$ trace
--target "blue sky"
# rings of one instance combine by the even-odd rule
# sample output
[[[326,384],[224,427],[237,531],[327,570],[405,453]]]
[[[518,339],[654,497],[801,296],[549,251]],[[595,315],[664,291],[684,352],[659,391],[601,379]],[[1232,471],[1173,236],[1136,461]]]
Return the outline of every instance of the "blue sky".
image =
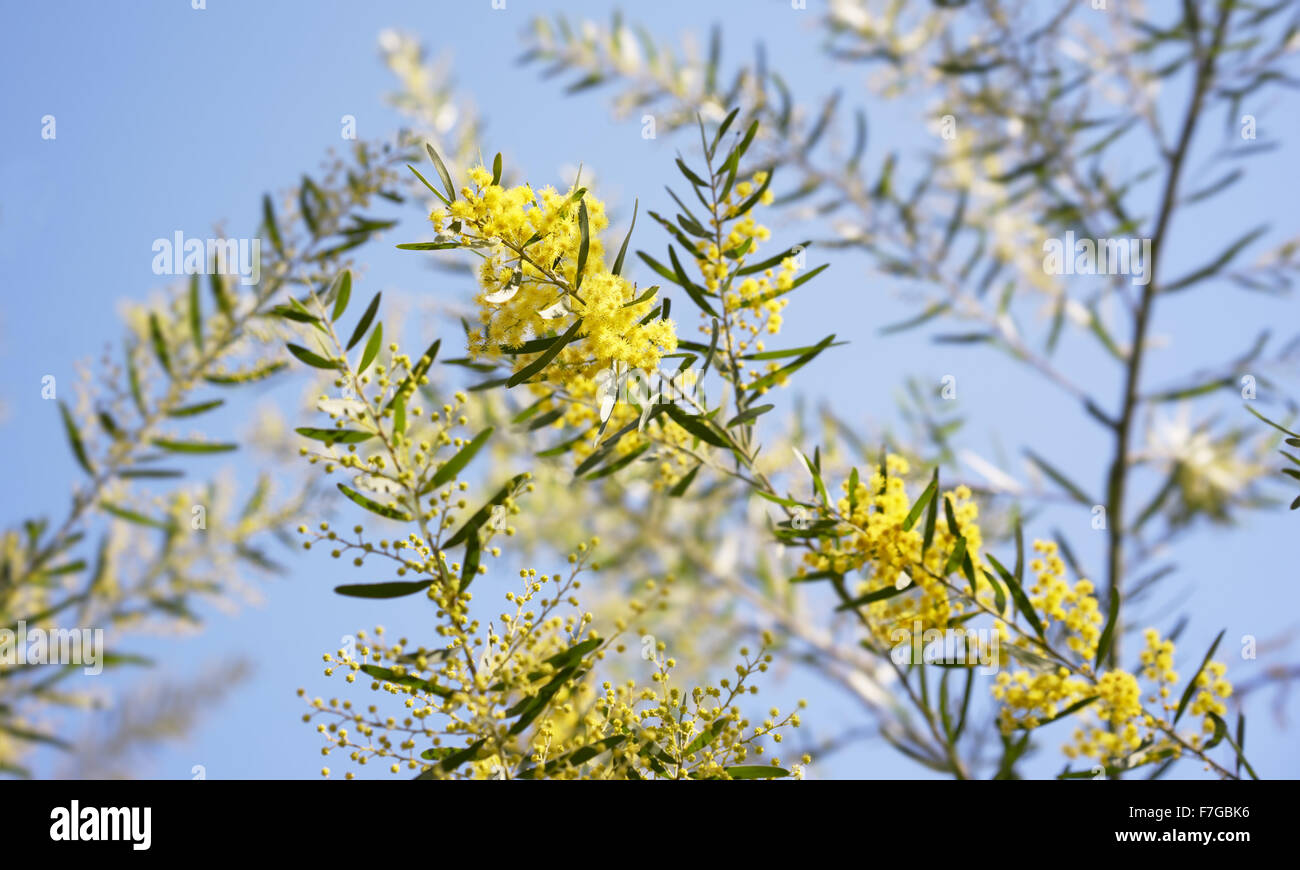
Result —
[[[7,484],[0,498],[0,522],[62,511],[77,470],[60,434],[55,407],[39,396],[42,374],[74,380],[74,365],[122,338],[117,301],[146,298],[163,281],[151,271],[153,240],[176,232],[205,237],[216,220],[238,235],[253,232],[263,191],[285,188],[339,144],[340,116],[355,115],[361,138],[386,136],[403,122],[380,98],[395,85],[379,58],[375,40],[384,27],[406,29],[452,60],[457,85],[487,119],[483,152],[502,151],[536,183],[560,183],[561,169],[581,162],[593,172],[621,233],[635,196],[646,209],[664,207],[663,184],[679,182],[671,157],[690,140],[642,140],[639,119],[612,120],[605,89],[561,99],[559,85],[515,64],[521,28],[539,12],[606,18],[608,3],[509,0],[504,11],[483,0],[454,3],[268,3],[209,0],[204,11],[173,2],[26,4],[8,9],[0,41],[3,78],[0,165],[0,398],[7,412],[0,426]],[[832,329],[852,342],[819,360],[801,386],[851,422],[898,423],[895,397],[909,373],[935,384],[946,372],[959,374],[965,445],[993,459],[1031,445],[1091,490],[1100,490],[1110,447],[1102,432],[1070,401],[989,351],[928,343],[923,332],[880,338],[875,330],[912,313],[860,256],[834,256],[831,268],[788,310],[782,342],[805,345]],[[181,742],[165,746],[151,758],[151,776],[188,778],[193,764],[204,764],[211,778],[312,776],[320,766],[319,743],[302,723],[295,686],[326,693],[318,657],[361,624],[400,624],[392,606],[344,601],[329,590],[347,574],[337,565],[307,556],[293,561],[290,575],[265,586],[266,604],[233,617],[213,612],[203,635],[128,644],[159,657],[159,674],[185,678],[205,663],[242,655],[257,671]],[[1245,679],[1256,665],[1234,655],[1241,635],[1271,638],[1300,626],[1292,544],[1300,516],[1279,510],[1246,515],[1234,530],[1206,529],[1182,542],[1174,556],[1182,568],[1158,601],[1173,601],[1183,591],[1191,621],[1183,635],[1182,656],[1195,658],[1222,627],[1231,674]],[[813,10],[797,13],[781,0],[737,4],[663,1],[631,5],[629,13],[667,41],[725,20],[726,62],[762,41],[797,93],[810,102],[834,83],[868,110],[873,137],[866,165],[877,165],[888,147],[916,150],[926,141],[915,108],[867,99],[862,69],[832,64],[819,53]],[[1295,299],[1260,298],[1221,284],[1160,304],[1153,332],[1172,340],[1147,358],[1146,384],[1174,384],[1201,365],[1237,356],[1265,326],[1283,341],[1297,322]],[[1295,230],[1294,203],[1283,192],[1300,190],[1293,150],[1285,147],[1248,164],[1249,178],[1215,205],[1181,216],[1167,275],[1185,272],[1254,224],[1273,221],[1272,242]],[[465,283],[433,278],[418,260],[381,244],[365,249],[363,289],[395,289],[447,299],[469,297]],[[1262,773],[1300,776],[1300,759],[1272,718],[1271,694],[1253,698],[1249,754]],[[1120,371],[1075,335],[1061,347],[1061,366],[1104,398],[1119,396]],[[877,740],[836,757],[835,773],[847,776],[910,776],[924,774]],[[1084,510],[1054,510],[1038,533],[1059,525],[1098,574],[1103,544]],[[1256,109],[1262,131],[1287,144],[1300,132],[1300,114],[1276,96]],[[823,705],[831,721],[860,725],[818,686],[792,689]],[[1199,186],[1222,173],[1207,149],[1190,162]],[[424,237],[418,214],[407,211],[395,242]],[[633,246],[660,251],[665,241],[641,223]],[[1231,394],[1215,405],[1228,420],[1245,417]],[[40,138],[41,117],[57,118],[57,140]],[[237,411],[210,424],[236,430]],[[776,239],[798,241],[778,223]]]

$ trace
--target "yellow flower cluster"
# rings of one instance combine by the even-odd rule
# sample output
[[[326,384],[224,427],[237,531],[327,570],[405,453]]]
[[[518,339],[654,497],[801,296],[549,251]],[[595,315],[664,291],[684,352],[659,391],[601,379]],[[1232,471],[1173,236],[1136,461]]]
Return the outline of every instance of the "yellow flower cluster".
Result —
[[[905,589],[901,594],[872,602],[861,609],[870,616],[873,634],[884,643],[896,628],[912,629],[918,619],[922,630],[947,628],[951,620],[962,613],[967,605],[938,579],[957,540],[950,533],[941,507],[932,545],[923,553],[923,523],[902,529],[911,505],[903,478],[911,469],[906,459],[893,453],[886,457],[886,477],[878,469],[851,489],[847,480],[841,487],[845,494],[834,507],[841,520],[835,535],[819,539],[817,552],[807,554],[801,571],[831,571],[843,575],[856,571],[863,577],[855,594],[863,595],[892,587]],[[952,503],[959,531],[966,539],[966,551],[979,571],[982,537],[977,521],[978,509],[965,485],[941,494]]]
[[[1030,603],[1043,618],[1044,629],[1050,628],[1053,619],[1064,624],[1066,646],[1086,663],[1094,659],[1104,619],[1093,594],[1094,588],[1090,581],[1081,578],[1072,588],[1063,578],[1065,565],[1058,554],[1058,546],[1054,541],[1034,541],[1033,549],[1041,555],[1030,561],[1029,568],[1036,573],[1036,581],[1028,590]]]
[[[373,639],[358,631],[358,648],[324,655],[327,677],[342,673],[349,684],[368,677],[370,689],[401,700],[402,716],[384,715],[376,703],[359,710],[349,701],[314,699],[304,721],[324,716],[317,729],[325,738],[324,756],[341,749],[358,766],[378,761],[392,773],[416,773],[422,778],[514,779],[734,778],[757,764],[764,778],[801,773],[801,769],[781,770],[779,758],[751,761],[766,754],[764,742],[781,743],[784,728],[800,726],[799,714],[774,710],[760,723],[751,723],[736,704],[742,695],[758,693],[751,677],[766,670],[773,657],[763,647],[755,655],[743,648],[735,677],[683,693],[668,680],[675,661],[661,655],[664,645],[636,651],[655,663],[654,686],[595,684],[591,672],[610,652],[628,652],[617,639],[629,626],[619,618],[615,635],[604,639],[590,629],[591,613],[565,612],[578,606],[579,577],[598,539],[572,553],[570,574],[540,575],[533,568],[521,572],[523,589],[504,595],[513,610],[500,613],[486,628],[469,614],[470,595],[431,586],[429,596],[438,606],[438,632],[446,644],[433,649],[383,641],[382,627]],[[653,595],[668,596],[672,577],[664,584],[646,583]],[[649,606],[635,599],[628,604],[632,615],[643,614]]]
[[[430,214],[441,239],[452,240],[479,253],[484,258],[479,270],[481,327],[470,334],[471,354],[493,356],[550,334],[562,335],[580,319],[577,333],[546,368],[545,380],[531,385],[534,392],[545,397],[537,411],[538,417],[558,409],[564,412],[552,425],[588,431],[602,424],[600,379],[625,379],[629,371],[640,370],[653,382],[662,356],[677,349],[677,335],[671,319],[650,317],[657,300],[643,299],[635,284],[611,272],[605,263],[601,233],[609,224],[602,201],[574,187],[562,195],[549,187],[535,191],[528,185],[506,188],[492,182],[492,174],[480,166],[469,170],[474,186],[462,188],[460,198]],[[671,486],[694,465],[688,457],[668,449],[655,467],[655,486]],[[690,443],[689,434],[674,422],[658,419],[647,423],[654,440],[680,446]],[[639,411],[621,399],[609,413],[606,430],[613,433],[637,419]],[[648,438],[638,433],[621,439],[610,459],[622,458],[646,447]],[[577,272],[582,239],[579,199],[586,207],[588,230],[588,249],[580,286]],[[596,447],[584,441],[572,450],[576,462],[582,462]],[[516,370],[536,359],[536,354],[518,354]]]
[[[783,310],[789,301],[783,295],[793,289],[798,266],[794,257],[785,257],[777,268],[767,268],[758,272],[739,274],[758,251],[760,243],[770,239],[770,229],[756,222],[750,213],[740,213],[741,206],[767,181],[767,173],[759,171],[749,180],[740,182],[720,200],[708,224],[713,237],[694,242],[695,263],[709,293],[721,293],[724,318],[727,326],[726,349],[732,356],[765,350],[759,335],[775,335],[781,330]],[[757,203],[766,206],[773,201],[772,191],[764,191]],[[712,325],[700,325],[700,332],[709,333]],[[767,371],[777,370],[778,365],[769,363]],[[749,376],[756,379],[760,373],[754,370]]]
[[[480,166],[469,171],[474,187],[466,186],[450,206],[432,211],[430,218],[442,237],[477,251],[484,258],[479,270],[481,328],[471,334],[471,352],[492,355],[551,333],[560,334],[581,318],[575,341],[568,344],[557,359],[552,377],[562,386],[574,375],[589,375],[617,364],[650,372],[656,368],[662,355],[676,349],[676,333],[672,320],[654,319],[642,323],[655,304],[653,299],[638,302],[637,287],[607,268],[600,234],[608,225],[603,203],[575,187],[562,195],[549,186],[536,191],[529,184],[508,188],[492,182],[492,174]],[[582,235],[579,218],[580,202],[585,203],[588,226],[588,248],[580,286],[578,272]],[[521,366],[533,356],[520,355]]]
[[[1081,579],[1072,586],[1063,577],[1065,568],[1054,542],[1036,541],[1033,548],[1040,555],[1029,563],[1038,576],[1029,593],[1029,601],[1048,632],[1056,621],[1071,659],[1067,664],[999,673],[991,694],[1002,703],[998,720],[1003,733],[1038,727],[1057,717],[1076,704],[1080,724],[1063,750],[1069,758],[1092,758],[1105,765],[1122,767],[1153,759],[1181,755],[1184,745],[1201,746],[1201,734],[1174,736],[1171,721],[1178,705],[1171,700],[1171,688],[1179,679],[1173,668],[1174,644],[1153,629],[1146,629],[1139,674],[1116,668],[1091,676],[1104,621],[1091,582]],[[1233,688],[1223,677],[1227,667],[1218,662],[1209,662],[1197,679],[1198,691],[1188,709],[1193,715],[1202,715],[1203,731],[1211,732],[1215,726],[1209,714],[1225,715],[1227,709],[1222,700],[1230,695]],[[1038,652],[1037,645],[1021,635],[1012,644],[1031,656]],[[1152,714],[1143,704],[1144,691],[1139,677],[1150,684],[1145,700],[1161,709],[1161,715]]]

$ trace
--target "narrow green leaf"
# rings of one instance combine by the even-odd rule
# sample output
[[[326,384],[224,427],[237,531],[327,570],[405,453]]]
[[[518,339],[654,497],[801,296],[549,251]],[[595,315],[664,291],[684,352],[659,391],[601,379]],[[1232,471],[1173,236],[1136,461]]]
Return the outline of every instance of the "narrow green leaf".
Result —
[[[580,234],[580,240],[574,282],[574,289],[575,293],[580,289],[583,279],[589,252],[590,240],[588,214],[584,198],[579,204],[578,218]]]
[[[634,211],[627,235],[623,241],[616,259],[612,268],[612,274],[616,275],[620,275],[632,233],[634,229],[639,205],[639,199],[634,201]]]
[[[202,315],[199,291],[199,282],[197,274],[190,277],[188,315],[191,334],[196,350],[201,354],[203,350],[203,343],[201,319]]]
[[[333,590],[339,594],[351,597],[375,599],[386,599],[402,597],[423,591],[432,584],[432,580],[400,582],[400,581],[365,584],[347,584],[336,586]]]
[[[379,352],[382,345],[383,335],[383,325],[381,320],[376,325],[365,347],[357,369],[358,376],[364,374]]]
[[[188,405],[173,409],[167,412],[167,416],[175,418],[181,418],[195,416],[224,405],[225,399],[216,399],[210,401]]]
[[[89,474],[93,477],[95,472],[85,449],[84,443],[70,411],[63,400],[59,400],[60,411],[66,434],[75,457],[79,465]]]
[[[161,438],[153,438],[150,443],[161,449],[176,453],[199,454],[205,454],[234,451],[238,449],[238,444],[234,443],[183,441]]]
[[[775,405],[769,404],[749,407],[744,411],[734,417],[726,423],[726,428],[729,429],[737,425],[749,423],[756,419],[763,414],[773,409]]]
[[[1190,680],[1181,698],[1172,723],[1176,725],[1197,689],[1197,680],[1211,660],[1226,631],[1224,628],[1216,637],[1203,659],[1202,663]]]
[[[691,470],[675,483],[669,491],[669,496],[674,498],[681,497],[687,490],[695,478],[701,466],[697,464]]]
[[[993,565],[1007,585],[1018,610],[1022,613],[1040,639],[1045,633],[1040,620],[1016,578],[990,553],[985,553],[986,557]]]
[[[1109,653],[1112,643],[1114,630],[1119,617],[1121,598],[1118,589],[1112,587],[1109,592],[1108,611],[1107,620],[1098,644],[1094,665],[1095,671],[1100,672],[1102,662]]]
[[[375,437],[373,433],[358,430],[327,428],[299,427],[294,431],[303,436],[330,445],[341,443],[360,443]]]
[[[450,201],[455,201],[457,197],[453,182],[449,173],[444,163],[431,144],[426,143],[426,149],[433,162],[445,188],[447,196]]]
[[[272,245],[277,254],[283,256],[284,251],[283,242],[276,219],[270,194],[263,196],[263,223]]]
[[[287,348],[294,357],[305,364],[318,369],[333,370],[339,369],[339,365],[299,345],[292,343],[286,343]]]
[[[766,765],[736,765],[724,768],[729,777],[734,780],[769,779],[782,778],[790,775],[789,771],[782,768]]]
[[[382,291],[376,294],[366,309],[354,330],[346,346],[346,351],[351,351],[355,345],[359,343],[369,329],[371,323],[374,318],[379,306],[382,295]]]
[[[350,299],[352,282],[350,270],[344,270],[335,278],[333,287],[334,299],[334,305],[331,316],[331,321],[337,322],[345,312]]]
[[[1057,469],[1032,451],[1026,449],[1025,456],[1046,475],[1072,496],[1079,503],[1089,507],[1096,503],[1091,499],[1076,485],[1067,478]]]
[[[566,332],[535,360],[509,377],[506,383],[509,388],[524,382],[540,372],[557,356],[562,348],[575,339],[584,321],[579,317],[569,328]]]
[[[151,312],[149,316],[149,326],[151,342],[155,355],[164,371],[170,376],[172,372],[171,363],[166,344],[162,332],[160,323],[156,314]]]
[[[936,529],[939,498],[938,497],[938,467],[936,466],[933,476],[936,489],[930,500],[923,534],[922,555],[925,555],[933,541]]]
[[[383,505],[359,493],[342,483],[338,483],[337,488],[349,499],[360,506],[378,515],[403,522],[410,522],[412,518],[409,513]]]
[[[437,470],[427,486],[429,490],[435,489],[451,481],[459,474],[481,449],[494,432],[494,427],[489,426],[477,435],[450,459],[441,466]]]
[[[921,513],[928,505],[937,492],[938,484],[938,467],[934,471],[930,482],[911,508],[902,526],[903,531],[910,531],[918,520]]]

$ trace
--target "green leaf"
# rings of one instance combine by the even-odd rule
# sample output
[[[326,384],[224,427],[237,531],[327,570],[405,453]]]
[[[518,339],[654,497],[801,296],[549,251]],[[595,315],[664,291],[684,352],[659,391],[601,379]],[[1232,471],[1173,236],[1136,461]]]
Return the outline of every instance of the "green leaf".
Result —
[[[167,531],[174,531],[174,526],[170,522],[154,519],[102,499],[98,505],[104,511],[123,520],[137,524]]]
[[[402,394],[398,394],[395,399],[395,403],[393,409],[393,431],[398,434],[404,434],[407,426],[406,411],[406,396]]]
[[[725,449],[730,449],[731,443],[727,438],[716,430],[716,425],[708,418],[702,415],[690,415],[675,405],[665,405],[666,411],[675,422],[695,437],[708,444]]]
[[[262,203],[263,207],[263,223],[272,245],[277,254],[283,256],[284,251],[283,242],[277,223],[271,198],[269,195],[264,195]]]
[[[412,391],[431,366],[438,353],[440,346],[440,339],[435,339],[422,355],[411,372],[398,387],[385,409],[394,408],[399,397],[406,395],[408,391]]]
[[[1212,658],[1226,631],[1224,628],[1216,637],[1206,654],[1200,666],[1190,680],[1181,698],[1173,720],[1175,726],[1183,714],[1197,688],[1197,680]]]
[[[809,352],[802,355],[795,360],[778,370],[767,374],[757,380],[749,386],[750,392],[772,387],[780,378],[785,377],[801,368],[812,360],[833,343],[835,337],[833,333],[813,347]]]
[[[774,256],[757,263],[745,266],[736,271],[736,276],[744,276],[764,271],[777,266],[787,258],[794,257],[813,244],[809,239]]]
[[[203,350],[202,328],[201,323],[202,313],[199,292],[199,283],[197,273],[191,277],[189,292],[189,301],[188,312],[191,334],[196,350],[201,354]]]
[[[400,581],[363,584],[347,584],[336,586],[333,590],[339,594],[351,597],[375,599],[386,599],[402,597],[423,591],[433,583],[432,579],[419,581]]]
[[[1046,475],[1064,489],[1079,503],[1089,507],[1096,503],[1091,499],[1077,486],[1067,478],[1058,470],[1032,451],[1026,449],[1025,456]]]
[[[457,531],[444,543],[444,549],[450,549],[455,547],[466,540],[468,536],[487,522],[494,506],[502,504],[516,492],[520,485],[528,479],[529,475],[525,473],[514,476]]]
[[[936,466],[933,476],[936,488],[930,500],[923,534],[922,555],[925,555],[933,541],[936,529],[938,505],[939,501],[938,494],[938,467]]]
[[[292,343],[287,343],[287,348],[294,357],[305,364],[318,369],[335,370],[339,369],[340,365],[327,359],[299,345]]]
[[[961,564],[963,559],[966,555],[966,541],[965,537],[959,535],[952,551],[945,565],[944,572],[945,576],[950,574],[958,568]]]
[[[951,535],[956,538],[962,537],[962,533],[959,525],[956,519],[953,503],[951,496],[945,495],[943,499],[943,503],[948,530]]]
[[[1196,270],[1190,274],[1161,288],[1162,293],[1166,294],[1183,290],[1200,281],[1213,276],[1229,264],[1241,250],[1263,234],[1269,229],[1268,225],[1262,225],[1250,231],[1235,241],[1210,263]]]
[[[382,294],[382,290],[374,296],[354,330],[345,348],[349,352],[364,337],[378,309]]]
[[[513,387],[539,373],[557,356],[562,348],[575,339],[583,322],[582,318],[578,318],[559,339],[553,343],[531,363],[509,377],[506,382],[507,387]]]
[[[494,185],[500,185],[503,168],[502,154],[498,152],[495,157],[493,163],[493,176],[491,184]]]
[[[589,253],[590,240],[588,214],[584,198],[579,203],[578,221],[580,233],[580,241],[574,280],[574,289],[575,295],[581,286]]]
[[[1084,708],[1097,701],[1100,696],[1094,695],[1080,700],[1068,706],[1053,716],[1045,720],[1041,720],[1036,727],[1041,727],[1064,718]],[[1026,730],[1031,730],[1022,724],[1017,727]]]
[[[345,312],[350,299],[352,281],[350,270],[344,270],[335,278],[331,291],[334,295],[334,305],[331,317],[331,322],[337,322]]]
[[[457,197],[453,182],[449,173],[444,163],[431,144],[426,143],[426,149],[435,166],[445,188],[449,201],[455,201]]]
[[[295,307],[283,305],[279,305],[271,308],[269,313],[283,318],[302,323],[319,324],[318,318]],[[293,300],[296,305],[296,300]]]
[[[300,427],[294,430],[302,436],[331,445],[339,443],[345,443],[349,444],[360,443],[375,437],[373,433],[357,430],[330,428]]]
[[[450,459],[439,467],[427,485],[421,490],[422,494],[444,485],[456,477],[476,455],[494,432],[494,427],[489,426],[477,435]]]
[[[192,454],[207,454],[233,451],[238,449],[238,444],[234,443],[183,441],[161,438],[153,438],[150,443],[159,448],[170,452]]]
[[[89,474],[93,477],[95,472],[86,452],[83,441],[71,413],[63,400],[59,400],[60,411],[66,434],[75,457],[79,465]]]
[[[381,320],[375,327],[365,347],[357,369],[357,375],[362,375],[368,368],[377,356],[382,345],[383,335],[383,326]]]
[[[1040,638],[1044,637],[1044,630],[1040,620],[1016,578],[990,553],[986,553],[985,557],[991,562],[1009,588],[1016,607],[1025,617]]]
[[[750,423],[758,417],[775,407],[771,404],[765,404],[748,408],[728,421],[725,427],[729,429],[737,425]]]
[[[727,774],[734,780],[767,779],[782,778],[790,775],[789,771],[782,768],[766,765],[737,765],[724,768]]]
[[[167,416],[175,418],[181,418],[195,416],[224,405],[225,399],[216,399],[210,401],[188,405],[173,409],[167,412]]]
[[[536,779],[539,773],[544,777],[548,776],[563,768],[577,768],[599,755],[622,744],[628,739],[628,735],[616,735],[598,740],[563,755],[548,762],[540,769],[533,767],[519,771],[517,778],[523,780]]]
[[[757,205],[763,195],[768,189],[775,174],[774,167],[769,167],[766,171],[766,177],[761,187],[749,197],[733,209],[731,213],[733,217],[739,217],[745,215]]]
[[[604,466],[598,470],[586,476],[587,481],[601,479],[616,473],[636,460],[649,449],[650,444],[646,443]]]
[[[708,149],[708,153],[711,158],[715,152],[718,144],[723,136],[737,116],[740,111],[740,106],[732,109],[719,126]]]
[[[1287,435],[1294,437],[1300,437],[1300,433],[1294,432],[1281,426],[1263,415],[1248,405],[1246,405],[1246,410],[1270,426],[1282,432]]]
[[[349,499],[360,506],[378,515],[391,519],[403,522],[409,522],[412,518],[409,513],[385,506],[359,493],[342,483],[338,483],[337,488]]]
[[[631,236],[634,229],[639,205],[639,199],[634,201],[634,211],[627,235],[625,237],[611,271],[616,276],[621,274],[625,256],[627,251]]]
[[[938,487],[938,468],[936,467],[932,475],[932,479],[923,492],[911,508],[902,526],[903,531],[910,531],[922,512],[927,506],[935,495]]]
[[[181,477],[185,474],[180,470],[157,469],[129,469],[118,472],[118,476],[124,479],[164,479]]]
[[[480,739],[469,746],[443,759],[439,766],[446,772],[451,771],[458,767],[465,762],[471,760],[476,757],[479,751],[485,743],[486,739]]]
[[[146,408],[137,366],[135,361],[133,348],[127,348],[125,355],[125,362],[131,394],[138,411],[142,416],[146,416]]]
[[[541,688],[535,696],[525,698],[505,712],[507,716],[519,714],[519,717],[509,730],[510,735],[517,735],[523,731],[543,712],[559,689],[580,673],[577,665],[559,670],[546,685]]]
[[[733,720],[729,715],[720,715],[698,734],[692,740],[685,748],[680,756],[683,760],[712,744],[715,740]]]
[[[407,673],[399,673],[393,669],[371,664],[365,664],[360,667],[361,671],[378,680],[385,681],[438,695],[445,698],[452,694],[451,690],[432,681],[424,679],[415,674]]]
[[[451,205],[442,191],[438,190],[414,167],[407,163],[407,168],[442,202],[447,205]]]
[[[697,464],[691,470],[675,483],[669,491],[669,496],[676,498],[681,497],[687,490],[695,478],[701,466]]]
[[[228,317],[233,316],[233,305],[225,290],[225,277],[215,271],[209,274],[209,284],[210,290],[221,312]]]
[[[155,355],[164,371],[170,376],[172,373],[171,362],[158,318],[156,314],[151,312],[149,318],[149,326],[151,342]]]
[[[224,374],[204,375],[203,379],[210,384],[221,386],[233,386],[262,380],[278,372],[286,367],[288,363],[277,361],[244,372],[233,374]]]
[[[681,286],[696,305],[703,311],[713,317],[719,316],[706,299],[707,291],[690,280],[676,253],[676,249],[670,245],[669,250],[670,261],[674,270],[674,282]]]
[[[460,243],[456,242],[416,242],[414,243],[401,243],[396,245],[396,249],[405,250],[423,251],[434,250],[447,250],[461,247]]]
[[[920,314],[909,319],[880,328],[878,332],[882,335],[897,333],[919,326],[945,312],[950,307],[949,303],[942,302],[930,305]]]
[[[844,602],[836,607],[836,611],[852,610],[864,605],[891,598],[904,593],[912,588],[913,583],[900,589],[891,585]]]
[[[709,187],[709,184],[701,178],[686,165],[679,156],[675,161],[678,168],[691,184],[702,188]]]
[[[1120,608],[1120,596],[1118,588],[1112,587],[1109,592],[1108,611],[1108,617],[1099,641],[1093,667],[1099,672],[1102,662],[1111,649],[1113,633],[1118,620]]]

